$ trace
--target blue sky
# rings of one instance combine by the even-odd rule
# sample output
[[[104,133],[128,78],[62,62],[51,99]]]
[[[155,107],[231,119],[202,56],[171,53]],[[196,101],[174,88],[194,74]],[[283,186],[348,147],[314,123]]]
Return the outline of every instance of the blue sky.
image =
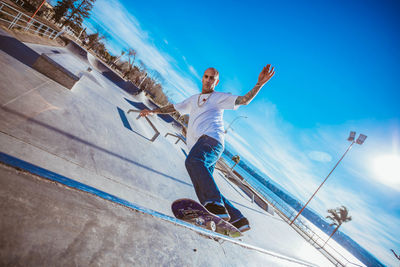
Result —
[[[253,87],[263,66],[269,63],[275,66],[276,74],[249,106],[225,113],[226,124],[238,116],[249,117],[236,121],[226,139],[241,155],[303,202],[307,201],[350,144],[346,140],[351,130],[368,135],[364,146],[355,145],[309,206],[325,217],[327,209],[345,205],[354,219],[340,228],[385,264],[392,265],[396,263],[390,249],[400,252],[400,116],[399,100],[400,44],[399,16],[400,6],[397,1],[203,1],[152,1],[96,0],[91,19],[85,23],[91,29],[99,28],[109,36],[108,46],[115,55],[130,47],[137,50],[139,58],[151,69],[157,70],[165,79],[163,86],[173,103],[200,91],[202,72],[211,65],[220,71],[220,82],[216,90],[242,95]]]

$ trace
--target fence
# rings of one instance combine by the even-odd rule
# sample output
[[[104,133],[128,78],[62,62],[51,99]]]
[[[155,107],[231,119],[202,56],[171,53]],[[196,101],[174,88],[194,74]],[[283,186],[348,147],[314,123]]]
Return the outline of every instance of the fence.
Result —
[[[312,245],[316,248],[328,259],[336,266],[363,266],[358,264],[351,262],[344,256],[334,248],[328,244],[325,244],[326,240],[321,237],[305,222],[299,218],[291,225],[293,229]],[[281,200],[277,200],[278,196],[271,196],[273,193],[270,195],[264,190],[250,181],[246,182],[251,185],[255,191],[259,192],[264,198],[264,200],[275,208],[275,210],[280,217],[289,224],[293,219],[296,216],[297,212],[291,208]]]
[[[9,5],[1,1],[0,2],[0,21],[4,22],[8,25],[8,29],[19,28],[26,32],[30,32],[31,33],[36,34],[53,39],[58,35],[58,31],[48,26],[37,20],[33,19],[29,16]]]

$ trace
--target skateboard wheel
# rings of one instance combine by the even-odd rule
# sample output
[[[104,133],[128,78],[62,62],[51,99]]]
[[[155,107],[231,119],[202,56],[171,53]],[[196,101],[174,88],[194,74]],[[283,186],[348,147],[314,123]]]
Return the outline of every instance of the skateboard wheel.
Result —
[[[214,221],[208,221],[206,224],[207,229],[208,229],[214,232],[216,231],[216,225]]]
[[[205,224],[205,223],[204,219],[199,218],[195,218],[195,222],[194,220],[195,224],[196,224],[200,226],[204,226]]]

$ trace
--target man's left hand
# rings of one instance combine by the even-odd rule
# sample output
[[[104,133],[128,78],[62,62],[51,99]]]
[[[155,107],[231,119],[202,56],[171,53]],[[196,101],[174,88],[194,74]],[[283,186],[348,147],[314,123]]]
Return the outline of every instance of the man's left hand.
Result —
[[[274,71],[274,67],[271,68],[271,64],[269,64],[265,66],[259,75],[258,80],[258,84],[262,86],[266,83],[272,78],[275,73]]]

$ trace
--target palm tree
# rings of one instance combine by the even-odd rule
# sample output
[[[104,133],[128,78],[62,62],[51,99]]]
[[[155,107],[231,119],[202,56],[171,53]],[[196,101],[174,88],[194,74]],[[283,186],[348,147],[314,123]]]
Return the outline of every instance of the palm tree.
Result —
[[[123,78],[127,77],[132,72],[134,61],[135,61],[137,52],[133,49],[132,48],[128,49],[128,55],[127,53],[128,59],[128,68],[125,72]]]
[[[113,62],[112,63],[113,65],[117,63],[117,61],[127,52],[123,50],[121,51],[121,55],[115,58]]]
[[[348,209],[344,206],[342,206],[335,209],[329,209],[328,211],[331,215],[325,217],[331,220],[333,222],[329,225],[331,226],[335,225],[336,227],[335,229],[330,236],[323,246],[327,245],[326,244],[329,240],[336,232],[343,223],[348,222],[352,220],[352,216],[348,216]]]
[[[232,161],[236,162],[235,163],[231,168],[232,171],[233,169],[240,161],[240,156],[238,155],[236,155],[232,157]]]

